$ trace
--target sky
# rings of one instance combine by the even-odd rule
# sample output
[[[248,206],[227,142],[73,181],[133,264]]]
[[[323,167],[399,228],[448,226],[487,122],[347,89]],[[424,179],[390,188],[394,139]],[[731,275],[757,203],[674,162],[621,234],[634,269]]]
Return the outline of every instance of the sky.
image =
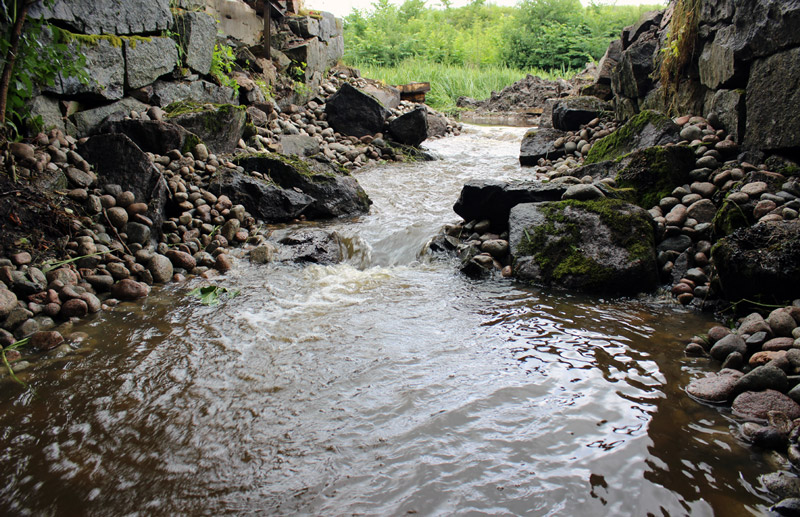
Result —
[[[304,0],[304,6],[308,9],[326,11],[333,13],[338,17],[343,17],[350,13],[353,8],[366,9],[370,7],[374,0]],[[658,3],[657,0],[601,0],[597,3],[612,3],[618,5],[633,5]],[[505,6],[511,6],[516,4],[518,0],[488,0],[488,3]],[[470,0],[452,0],[452,7],[460,7],[468,4]],[[426,5],[430,7],[442,6],[439,0],[428,0]],[[404,0],[391,0],[391,3],[402,4]],[[584,1],[584,4],[589,2]]]

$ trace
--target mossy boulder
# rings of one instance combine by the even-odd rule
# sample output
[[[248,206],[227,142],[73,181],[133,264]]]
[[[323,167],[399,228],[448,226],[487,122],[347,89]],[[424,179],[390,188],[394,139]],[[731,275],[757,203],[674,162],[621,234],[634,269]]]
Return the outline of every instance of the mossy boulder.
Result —
[[[653,222],[648,213],[640,207],[615,199],[602,199],[590,201],[568,200],[564,201],[520,204],[513,208],[509,217],[511,251],[514,261],[515,277],[542,285],[599,293],[630,294],[649,291],[656,287],[658,279]]]
[[[166,109],[168,121],[179,126],[196,135],[203,141],[212,153],[232,153],[244,133],[247,116],[245,107],[228,104],[202,104],[190,102],[180,102],[169,105]]]
[[[718,291],[727,299],[736,301],[745,299],[763,303],[783,304],[795,298],[800,290],[800,219],[762,224],[740,229],[729,236],[718,241],[711,253],[717,271]]]
[[[668,143],[677,143],[680,139],[679,133],[680,129],[668,116],[656,111],[645,110],[632,118],[616,131],[595,143],[586,158],[585,163],[588,164],[617,159],[637,150],[655,146],[662,146]]]
[[[611,104],[593,96],[578,96],[574,97],[568,97],[560,100],[554,104],[552,112],[552,124],[555,129],[567,131],[573,131],[579,129],[581,125],[586,124],[603,113],[613,111]]]
[[[555,148],[555,141],[567,134],[559,129],[545,128],[535,128],[527,131],[524,136],[520,148],[520,164],[524,166],[530,166],[537,165],[539,159],[543,158],[551,160],[555,160],[565,155],[565,147]]]
[[[753,213],[754,203],[749,203],[741,205],[726,199],[716,214],[713,220],[713,233],[716,239],[732,234],[735,230],[748,227],[755,223],[755,219]]]
[[[669,195],[675,187],[691,182],[689,174],[695,164],[695,156],[693,150],[686,146],[671,146],[667,147],[651,147],[637,151],[626,156],[617,162],[618,167],[615,179],[621,197],[643,208],[648,209],[658,204],[661,199]]]

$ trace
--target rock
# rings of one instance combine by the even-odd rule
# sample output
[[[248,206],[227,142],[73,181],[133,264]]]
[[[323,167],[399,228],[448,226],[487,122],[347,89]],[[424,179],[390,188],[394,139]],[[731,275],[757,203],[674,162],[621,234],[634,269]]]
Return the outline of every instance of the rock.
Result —
[[[788,498],[796,498],[800,497],[800,479],[795,475],[785,471],[779,471],[768,474],[762,475],[760,481],[768,491],[774,494],[779,498],[783,499]]]
[[[784,394],[789,388],[789,381],[784,371],[774,366],[768,365],[764,365],[755,368],[736,381],[735,390],[736,394],[751,391],[761,391],[769,389],[778,391]]]
[[[167,283],[172,279],[173,273],[173,265],[169,258],[160,254],[154,254],[150,260],[148,265],[148,269],[152,275],[154,283]]]
[[[45,87],[44,91],[66,96],[90,96],[100,100],[115,100],[122,99],[124,95],[125,75],[123,48],[110,37],[98,37],[92,44],[82,45],[75,41],[68,43],[69,52],[75,54],[79,52],[86,57],[86,69],[88,82],[81,82],[78,78],[61,74],[56,78],[53,86]]]
[[[114,282],[114,278],[110,275],[89,275],[83,278],[98,292],[106,292],[110,290]]]
[[[119,120],[132,111],[143,111],[148,107],[134,98],[126,98],[110,104],[87,110],[77,112],[73,116],[74,121],[77,132],[77,136],[81,137],[88,136],[97,132],[102,122],[111,118],[118,117]]]
[[[30,16],[35,17],[42,15],[48,20],[60,22],[76,32],[87,34],[117,34],[121,35],[151,33],[166,30],[173,24],[169,0],[132,0],[121,3],[111,0],[99,0],[91,2],[79,2],[68,0],[58,0],[50,7],[35,6],[31,9]]]
[[[216,195],[227,195],[237,203],[241,204],[257,219],[268,223],[289,221],[298,218],[315,200],[310,196],[292,189],[285,189],[258,178],[232,171],[227,171],[223,174],[215,177],[209,185],[208,190]]]
[[[791,311],[786,308],[781,308],[771,312],[766,321],[766,322],[770,327],[774,336],[779,337],[792,337],[793,330],[798,326],[796,320],[791,316]]]
[[[17,306],[17,296],[11,291],[4,288],[0,287],[0,320],[5,319]]]
[[[557,101],[553,107],[552,116],[552,120],[553,128],[558,130],[569,131],[577,130],[583,125],[598,117],[601,113],[613,111],[610,104],[592,96],[580,96],[578,97],[568,97]]]
[[[263,244],[252,249],[249,254],[251,262],[261,264],[270,263],[274,261],[277,250],[275,246],[268,242],[267,244]]]
[[[305,135],[283,135],[280,142],[281,148],[281,154],[289,156],[293,155],[301,158],[313,156],[320,152],[320,146],[318,141],[313,137]]]
[[[680,129],[670,118],[658,112],[645,110],[631,119],[613,133],[595,142],[586,159],[586,165],[619,158],[634,151],[657,146],[663,146],[669,143],[677,143],[680,139],[679,133]]]
[[[428,137],[443,137],[447,135],[447,128],[448,122],[446,117],[432,113],[428,113],[427,117],[428,127]]]
[[[794,339],[790,337],[777,337],[779,338],[774,338],[767,341],[762,345],[762,349],[766,351],[774,351],[787,350],[791,349],[794,342]]]
[[[174,40],[167,37],[151,37],[143,40],[124,40],[125,60],[125,71],[128,88],[135,89],[151,84],[160,77],[173,71],[178,61],[178,51]]]
[[[693,203],[687,208],[687,217],[694,219],[699,223],[709,223],[713,222],[717,209],[715,204],[710,199],[702,199]]]
[[[590,184],[578,184],[576,185],[571,185],[562,196],[562,200],[572,199],[580,201],[585,201],[599,199],[606,197],[602,190],[600,190],[597,186]]]
[[[171,249],[166,252],[165,256],[169,259],[174,267],[184,269],[187,271],[193,270],[197,265],[194,257],[188,253],[179,250]]]
[[[223,273],[229,271],[232,267],[232,262],[230,257],[226,254],[222,253],[217,256],[215,260],[214,268]]]
[[[484,252],[489,253],[493,257],[497,259],[503,259],[508,253],[509,249],[509,245],[508,241],[501,239],[490,239],[482,243],[480,249]]]
[[[343,259],[341,238],[338,233],[321,230],[304,230],[294,232],[283,238],[278,242],[283,246],[279,251],[279,260],[303,263],[330,264],[340,263]]]
[[[101,132],[123,134],[129,137],[142,151],[166,156],[170,150],[186,150],[192,143],[198,141],[199,137],[176,124],[169,122],[150,120],[128,119],[101,124]]]
[[[681,234],[676,236],[665,239],[660,243],[658,244],[657,249],[658,252],[674,251],[680,253],[686,251],[692,244],[691,238],[686,235]]]
[[[265,221],[286,220],[304,215],[308,218],[327,218],[360,214],[368,211],[371,202],[356,180],[330,164],[312,160],[307,161],[291,159],[272,153],[266,153],[255,156],[244,156],[233,161],[248,171],[255,171],[269,176],[276,185],[279,192],[271,193],[268,197],[285,197],[288,203],[267,208],[263,203],[255,203],[255,191],[246,193],[221,187],[230,178],[219,176],[208,189],[218,195],[222,193],[227,194],[235,202],[243,204],[254,216]],[[240,201],[244,193],[248,202]],[[260,215],[271,215],[270,219]],[[219,181],[220,188],[215,187]],[[268,188],[262,192],[268,192]]]
[[[515,274],[519,278],[545,285],[553,285],[577,290],[628,293],[645,291],[654,288],[658,281],[658,274],[654,248],[654,234],[649,214],[642,209],[618,200],[603,199],[583,202],[570,200],[557,202],[520,204],[511,209],[509,220],[510,241]]]
[[[743,355],[747,353],[747,348],[744,340],[739,335],[731,334],[724,337],[714,344],[709,352],[712,358],[722,361],[730,354],[734,352],[737,352]]]
[[[199,137],[211,152],[218,154],[233,152],[243,134],[247,116],[245,107],[228,104],[210,106],[206,105],[184,105],[178,107],[176,111],[169,112],[167,116],[169,122],[176,124]]]
[[[209,73],[211,67],[217,32],[216,23],[213,17],[203,12],[195,11],[184,11],[174,14],[175,28],[185,52],[185,61],[187,66],[199,73],[204,75]]]
[[[394,140],[402,144],[417,147],[428,138],[427,111],[424,107],[418,107],[413,110],[398,117],[389,123],[388,132],[390,137]]]
[[[128,219],[128,212],[124,208],[115,206],[107,209],[106,212],[108,219],[114,227],[120,230],[124,230],[125,226],[127,225]]]
[[[800,92],[795,86],[798,80],[795,64],[800,58],[800,48],[794,48],[754,62],[751,69],[747,87],[746,106],[746,131],[744,139],[744,146],[749,149],[772,150],[786,149],[800,146],[800,120],[790,114],[800,110]],[[796,11],[799,20],[800,22],[800,11]]]
[[[555,141],[564,136],[564,132],[556,129],[542,128],[534,128],[526,132],[521,143],[520,152],[520,164],[524,166],[530,166],[537,165],[540,159],[554,160],[564,156],[565,150],[563,147],[559,149],[554,145]]]
[[[391,110],[395,109],[400,105],[401,99],[401,93],[398,89],[388,85],[372,84],[368,84],[363,89],[364,92],[374,97],[385,107]]]
[[[772,330],[760,314],[754,312],[743,319],[737,331],[740,334],[754,335],[761,332],[768,336],[772,335]]]
[[[708,337],[712,344],[712,345],[727,335],[731,334],[731,330],[726,327],[717,325],[711,328],[708,332]]]
[[[732,398],[736,384],[741,375],[730,375],[711,374],[705,377],[697,379],[689,383],[686,390],[689,395],[704,402],[719,403],[725,402]]]
[[[82,318],[88,314],[88,306],[85,301],[78,298],[74,298],[66,301],[62,304],[60,312],[60,317],[67,319],[74,317]]]
[[[95,313],[101,311],[102,304],[98,297],[93,294],[89,292],[84,292],[86,293],[81,294],[80,299],[84,301],[87,305],[88,311],[90,313]]]
[[[44,351],[54,349],[64,342],[63,336],[58,331],[39,331],[31,335],[29,343],[31,347],[37,350]]]
[[[771,389],[759,392],[745,392],[737,396],[734,400],[732,406],[733,414],[744,419],[760,422],[766,422],[769,411],[776,411],[784,413],[788,418],[793,419],[800,417],[800,406],[789,397],[777,391]]]
[[[373,135],[382,131],[385,122],[389,115],[389,111],[374,98],[352,86],[348,83],[344,83],[338,91],[327,100],[326,107],[327,121],[334,130],[344,135],[360,137],[367,135]]]
[[[144,246],[149,242],[151,235],[150,227],[144,224],[133,222],[129,222],[126,227],[126,232],[128,236],[128,243],[137,243]]]
[[[220,86],[204,80],[186,82],[164,81],[159,80],[154,83],[151,96],[147,101],[161,107],[165,107],[176,102],[191,102],[203,104],[209,103],[214,104],[236,104],[236,96],[233,89],[225,86]]]
[[[709,108],[708,116],[716,115],[721,123],[721,127],[726,130],[735,143],[741,144],[745,134],[745,98],[743,90],[721,90],[715,92]]]
[[[549,183],[545,184],[538,182],[504,182],[492,180],[474,180],[468,182],[463,186],[459,197],[452,209],[466,221],[479,220],[489,220],[493,225],[504,228],[507,226],[510,212],[513,207],[522,203],[533,203],[545,201],[559,201],[567,190],[566,186]]]
[[[612,73],[611,84],[615,95],[634,99],[638,97],[643,98],[652,85],[651,75],[654,67],[654,57],[658,49],[658,40],[649,36],[638,40],[628,47],[624,49],[619,63]],[[617,106],[619,115],[619,107]]]
[[[716,264],[721,293],[728,299],[736,300],[745,298],[758,301],[779,302],[793,299],[800,290],[800,221],[794,220],[757,225],[737,230],[733,234],[718,241],[712,251],[712,259]]]
[[[56,129],[64,133],[65,129],[64,119],[61,112],[58,100],[54,98],[44,95],[37,95],[29,102],[28,106],[31,122],[35,121],[37,118],[41,118],[41,128],[35,127],[33,123],[28,126],[28,130],[32,134],[41,129],[47,131],[51,129]]]
[[[98,176],[98,182],[102,185],[115,184],[134,193],[137,200],[148,204],[147,216],[153,223],[157,239],[160,235],[167,195],[167,186],[162,174],[157,169],[150,158],[127,136],[118,134],[108,134],[91,137],[79,148],[80,154],[93,165]]]
[[[111,293],[113,297],[123,301],[132,301],[147,296],[149,293],[149,287],[145,284],[127,278],[118,281],[117,283],[112,286]]]
[[[780,516],[787,517],[795,517],[800,515],[800,497],[791,497],[789,498],[785,498],[770,508],[770,511]]]

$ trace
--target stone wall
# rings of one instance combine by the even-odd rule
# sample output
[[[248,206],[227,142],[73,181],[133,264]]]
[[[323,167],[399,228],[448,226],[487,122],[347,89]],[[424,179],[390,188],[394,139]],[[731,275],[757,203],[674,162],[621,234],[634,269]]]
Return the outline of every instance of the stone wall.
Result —
[[[54,86],[44,87],[30,105],[34,117],[41,116],[46,128],[55,127],[75,136],[84,136],[110,115],[150,105],[163,107],[175,101],[189,100],[201,103],[261,104],[266,100],[252,79],[259,79],[269,85],[280,79],[280,72],[294,72],[284,87],[291,88],[295,81],[305,82],[308,91],[315,92],[321,83],[326,71],[340,59],[343,53],[342,23],[328,12],[314,17],[293,15],[273,20],[272,63],[260,58],[264,55],[262,42],[263,18],[251,7],[240,0],[140,0],[56,0],[52,7],[34,6],[31,16],[44,16],[69,43],[71,49],[86,56],[88,83],[84,84],[74,78],[57,77]],[[238,59],[235,77],[240,86],[238,95],[230,88],[219,84],[209,74],[216,44],[231,44]],[[273,89],[280,92],[280,84]]]
[[[645,108],[667,111],[670,106],[677,112],[703,115],[715,125],[728,131],[742,147],[756,158],[776,153],[797,158],[800,145],[800,82],[800,0],[755,0],[744,2],[733,0],[702,0],[697,41],[694,54],[671,106],[665,101],[661,84],[656,80],[675,4],[674,0],[665,11],[648,13],[635,25],[624,29],[620,39],[610,46],[601,64],[597,85],[610,85],[619,118],[627,118]]]

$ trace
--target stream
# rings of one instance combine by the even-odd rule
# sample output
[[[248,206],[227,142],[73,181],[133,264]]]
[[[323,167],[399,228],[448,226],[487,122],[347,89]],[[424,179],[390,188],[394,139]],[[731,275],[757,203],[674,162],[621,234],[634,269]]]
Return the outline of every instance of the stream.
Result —
[[[451,209],[465,181],[478,178],[523,179],[531,174],[518,165],[519,144],[525,128],[465,126],[464,135],[426,143],[442,161],[379,165],[354,174],[374,202],[369,216],[314,225],[338,232],[348,244],[350,258],[339,266],[257,265],[240,258],[229,273],[212,281],[242,294],[211,308],[186,295],[203,280],[157,288],[142,304],[126,303],[68,328],[89,334],[75,354],[39,363],[21,375],[34,390],[7,382],[0,385],[0,515],[459,515],[756,515],[765,513],[771,502],[759,487],[758,475],[776,470],[777,457],[752,453],[732,436],[730,411],[695,403],[682,392],[688,381],[707,372],[707,360],[686,358],[682,349],[691,336],[709,329],[711,317],[682,308],[666,296],[616,300],[534,288],[503,279],[475,281],[460,275],[454,262],[420,255],[425,243],[446,223],[459,220]]]

